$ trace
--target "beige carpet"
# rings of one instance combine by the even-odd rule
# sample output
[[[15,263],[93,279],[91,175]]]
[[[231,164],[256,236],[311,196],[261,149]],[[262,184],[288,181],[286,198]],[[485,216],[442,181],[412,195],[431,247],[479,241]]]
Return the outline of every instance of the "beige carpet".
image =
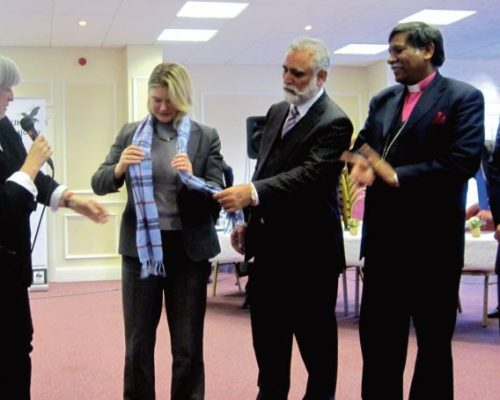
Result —
[[[35,334],[33,360],[32,400],[118,400],[122,398],[122,374],[124,349],[120,282],[116,281],[73,283],[50,283],[48,292],[31,292]],[[256,366],[251,341],[249,312],[239,308],[244,298],[235,285],[234,274],[220,273],[216,297],[209,297],[205,332],[206,400],[254,400],[256,393]],[[497,320],[492,320],[487,328],[481,327],[482,281],[477,277],[463,277],[461,295],[463,313],[459,315],[454,344],[456,400],[500,400],[500,339]],[[344,317],[343,312],[342,289],[340,284],[337,312],[339,323],[339,368],[337,400],[360,400],[361,353],[359,348],[357,319],[351,315]],[[163,317],[159,330],[157,345],[157,399],[169,400],[170,370],[171,361],[166,323]],[[292,369],[292,384],[289,400],[299,400],[304,393],[306,374],[300,358],[295,348]],[[407,368],[406,389],[415,353],[415,344],[412,337]],[[353,274],[348,271],[350,311],[353,312]],[[495,287],[490,285],[490,308],[496,304]],[[211,295],[210,284],[207,289]]]

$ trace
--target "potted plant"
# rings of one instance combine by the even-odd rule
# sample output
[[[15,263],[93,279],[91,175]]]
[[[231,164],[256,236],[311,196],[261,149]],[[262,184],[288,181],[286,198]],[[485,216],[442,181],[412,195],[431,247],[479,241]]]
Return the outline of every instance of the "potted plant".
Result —
[[[338,193],[339,197],[339,202],[342,219],[345,230],[350,230],[349,220],[353,219],[353,211],[356,204],[364,199],[365,195],[365,186],[360,186],[351,180],[347,167],[344,167],[340,176],[340,181]],[[358,219],[358,227],[360,221]]]
[[[481,233],[481,227],[486,223],[478,217],[474,216],[472,217],[466,221],[466,226],[469,230],[472,236],[475,237],[479,237]]]
[[[348,221],[347,226],[351,234],[351,235],[355,236],[358,234],[358,230],[360,225],[360,220],[355,218],[349,218]]]

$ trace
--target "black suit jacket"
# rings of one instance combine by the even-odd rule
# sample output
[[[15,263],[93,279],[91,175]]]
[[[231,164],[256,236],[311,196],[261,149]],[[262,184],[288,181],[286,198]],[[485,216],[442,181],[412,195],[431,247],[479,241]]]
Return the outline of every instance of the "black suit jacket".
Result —
[[[486,174],[488,183],[489,193],[489,202],[495,226],[500,225],[500,122],[499,124],[496,136],[494,149],[488,163],[487,174]],[[496,265],[496,273],[500,275],[500,255],[498,255]]]
[[[343,164],[339,162],[339,157],[349,146],[353,130],[353,126],[347,115],[324,93],[290,131],[281,139],[281,130],[289,110],[289,103],[281,102],[271,106],[266,117],[266,123],[262,131],[256,167],[252,180],[258,193],[260,205],[256,207],[250,207],[245,242],[247,260],[262,252],[264,248],[272,247],[274,252],[282,257],[289,257],[295,262],[321,260],[321,265],[328,265],[330,271],[339,271],[345,267],[345,258],[337,195],[339,177]]]
[[[32,280],[31,261],[31,246],[30,215],[36,208],[36,203],[31,193],[21,186],[7,179],[22,166],[26,157],[26,152],[20,136],[16,131],[6,116],[0,122],[0,143],[3,149],[0,154],[0,263],[3,274],[8,285],[16,285],[29,286]],[[51,195],[58,184],[50,177],[40,172],[34,181],[38,191],[37,201],[48,204]]]
[[[484,139],[484,101],[481,92],[468,84],[441,76],[438,73],[422,94],[403,130],[390,149],[386,159],[396,170],[400,187],[392,188],[378,178],[366,192],[362,244],[362,253],[366,258],[365,267],[369,268],[371,261],[381,266],[396,265],[403,260],[406,266],[410,264],[418,268],[429,268],[433,262],[437,268],[463,268],[466,188],[468,180],[479,168]],[[382,91],[371,100],[368,118],[355,143],[354,150],[367,143],[382,155],[388,143],[396,120],[400,118],[400,114],[406,89],[403,85],[398,84]]]

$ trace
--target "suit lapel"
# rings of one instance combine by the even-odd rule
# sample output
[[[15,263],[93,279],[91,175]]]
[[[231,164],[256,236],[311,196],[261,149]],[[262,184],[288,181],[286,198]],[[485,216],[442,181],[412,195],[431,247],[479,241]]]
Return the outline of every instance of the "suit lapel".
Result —
[[[198,149],[201,137],[201,130],[196,126],[192,125],[191,131],[190,135],[187,148],[187,153],[190,160],[194,160]]]
[[[311,131],[318,122],[326,107],[326,100],[327,102],[326,91],[312,106],[308,111],[298,122],[286,135],[283,140],[284,142],[284,152],[287,153],[290,149],[294,149],[296,144],[302,140],[304,136]]]
[[[198,126],[194,125],[192,120],[191,123],[191,130],[187,147],[187,154],[189,159],[193,164],[198,150],[201,138],[201,131]],[[182,181],[179,177],[177,180],[177,189],[180,190],[183,185]]]
[[[312,106],[304,116],[287,133],[283,139],[279,138],[285,120],[288,116],[290,105],[285,102],[278,104],[276,110],[264,132],[264,135],[269,135],[269,141],[267,136],[263,136],[263,143],[261,149],[261,153],[257,168],[253,177],[258,178],[259,174],[266,162],[272,148],[276,140],[283,140],[282,152],[286,155],[292,150],[296,148],[296,144],[302,140],[304,136],[312,130],[324,112],[326,108],[328,96],[325,92]]]
[[[288,114],[289,110],[289,103],[283,102],[276,105],[276,111],[271,115],[268,123],[267,123],[262,136],[261,145],[258,163],[254,176],[258,176],[269,155],[271,149],[276,140],[278,140],[278,136],[281,135],[281,129]]]
[[[22,165],[26,157],[26,151],[23,144],[20,136],[7,118],[5,118],[1,121],[0,138],[0,142],[2,145],[3,150],[2,152],[5,159],[9,161],[16,170]]]
[[[403,84],[396,91],[394,96],[387,101],[386,110],[383,123],[383,137],[385,138],[393,128],[394,124],[395,118],[398,118],[398,115],[403,103],[403,98],[405,93]]]
[[[429,113],[431,109],[435,107],[442,95],[442,91],[444,90],[443,80],[441,76],[437,74],[434,79],[429,85],[423,92],[421,97],[415,106],[408,120],[405,130],[409,131],[419,120]]]

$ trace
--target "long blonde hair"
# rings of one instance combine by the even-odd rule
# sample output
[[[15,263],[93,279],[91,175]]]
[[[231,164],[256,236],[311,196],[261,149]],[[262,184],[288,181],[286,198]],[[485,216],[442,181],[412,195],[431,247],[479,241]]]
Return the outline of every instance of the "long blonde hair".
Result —
[[[170,103],[179,111],[173,121],[174,128],[177,128],[178,125],[183,116],[187,114],[192,105],[192,89],[190,80],[186,69],[182,65],[175,63],[161,63],[154,68],[149,78],[148,85],[149,89],[156,87],[162,87],[167,89]],[[148,110],[151,114],[151,101],[148,95]]]

